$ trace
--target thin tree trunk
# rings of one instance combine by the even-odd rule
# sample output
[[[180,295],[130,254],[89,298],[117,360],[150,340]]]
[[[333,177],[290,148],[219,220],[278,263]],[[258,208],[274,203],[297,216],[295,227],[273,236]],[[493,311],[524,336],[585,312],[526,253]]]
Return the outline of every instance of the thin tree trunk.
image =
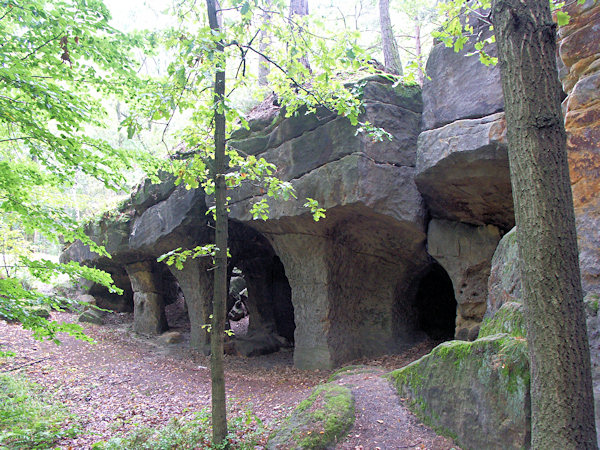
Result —
[[[523,288],[523,297],[531,366],[532,449],[597,449],[590,360],[579,268],[574,214],[566,151],[566,138],[560,106],[560,89],[556,67],[556,30],[551,18],[548,1],[493,0],[492,15],[497,42],[507,122],[511,176],[519,245]]]
[[[389,12],[389,0],[379,0],[379,17],[383,52],[384,56],[384,65],[387,71],[393,74],[402,75],[403,71],[398,49],[394,35]]]
[[[294,16],[301,16],[299,17],[307,16],[309,11],[308,8],[308,0],[290,0],[289,18],[293,22],[294,21]],[[304,67],[310,71],[310,65],[307,54],[303,54],[303,55],[297,59],[301,62]],[[301,39],[302,29],[297,27],[292,23],[291,25]],[[302,45],[297,45],[297,47],[302,48]]]
[[[267,78],[270,72],[270,64],[263,56],[259,56],[258,77],[258,82],[260,86],[268,86],[268,82]],[[261,54],[264,54],[271,43],[271,38],[263,26],[261,29],[259,37],[259,50]],[[263,12],[262,19],[262,23],[265,24],[269,23],[271,19],[271,15],[268,10],[271,8],[271,0],[266,0],[265,5],[266,11]]]
[[[214,96],[214,126],[215,155],[214,166],[216,214],[215,223],[215,239],[216,249],[214,278],[213,317],[211,325],[211,365],[213,442],[215,446],[222,444],[227,435],[226,404],[225,384],[223,358],[223,340],[225,317],[225,309],[227,294],[227,261],[228,219],[226,205],[225,162],[225,116],[223,111],[225,87],[225,62],[223,54],[223,44],[219,41],[216,46],[217,56],[217,69],[215,77]],[[219,22],[217,16],[217,0],[206,0],[209,23],[212,30],[220,31]]]
[[[417,72],[416,76],[419,86],[423,86],[424,79],[423,60],[422,48],[421,39],[421,27],[420,23],[416,20],[415,29],[415,46],[416,52],[415,50],[418,65]]]

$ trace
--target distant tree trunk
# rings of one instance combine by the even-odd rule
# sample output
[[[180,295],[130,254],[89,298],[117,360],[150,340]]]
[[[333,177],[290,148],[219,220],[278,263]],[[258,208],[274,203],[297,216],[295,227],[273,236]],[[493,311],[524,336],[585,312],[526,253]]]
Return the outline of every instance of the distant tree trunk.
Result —
[[[299,17],[307,16],[309,11],[308,8],[308,0],[290,0],[289,19],[294,22],[294,16],[301,16]],[[305,54],[298,59],[302,64],[305,67],[310,71],[310,64],[308,58],[306,54]],[[296,30],[299,35],[304,31],[295,27],[292,22],[292,27],[296,28]],[[298,45],[299,49],[303,47],[302,45]]]
[[[419,86],[423,86],[424,78],[423,61],[423,57],[421,39],[421,24],[417,21],[415,25],[415,50],[417,62],[418,66],[416,76],[417,82]]]
[[[262,56],[259,56],[258,77],[258,82],[260,86],[267,86],[268,82],[267,78],[270,72],[270,65],[266,59]],[[259,38],[259,51],[261,55],[265,53],[272,40],[264,27],[261,27]],[[266,0],[265,5],[266,11],[263,12],[262,19],[262,23],[265,24],[271,20],[271,15],[268,10],[271,6],[271,0]]]
[[[531,367],[532,449],[597,449],[590,360],[578,259],[577,239],[566,149],[566,138],[560,106],[561,91],[556,70],[556,29],[551,18],[548,1],[494,0],[492,4],[492,19],[495,30],[505,103],[511,175],[522,275],[524,308]]]
[[[225,117],[224,112],[219,110],[219,105],[223,105],[225,90],[225,67],[224,48],[222,42],[218,42],[216,46],[217,58],[217,69],[215,77],[214,94],[214,136],[215,152],[214,169],[216,213],[215,224],[215,241],[216,249],[214,277],[213,317],[211,324],[211,368],[213,444],[217,446],[222,444],[227,435],[226,400],[223,356],[224,352],[223,341],[227,292],[227,264],[228,220],[226,204],[225,163]],[[212,30],[220,31],[220,27],[217,15],[217,0],[206,0],[209,23]]]
[[[402,66],[396,41],[393,32],[389,10],[389,0],[379,0],[379,17],[383,52],[384,56],[384,65],[387,71],[393,74],[399,75],[403,74]]]

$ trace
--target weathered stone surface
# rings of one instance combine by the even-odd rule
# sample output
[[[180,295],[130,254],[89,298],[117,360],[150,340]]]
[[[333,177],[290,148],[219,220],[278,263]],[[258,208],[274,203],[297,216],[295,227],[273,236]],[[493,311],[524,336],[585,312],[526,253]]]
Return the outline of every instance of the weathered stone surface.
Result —
[[[104,325],[104,319],[102,314],[100,311],[93,309],[89,309],[80,314],[78,321],[83,322],[99,325]]]
[[[513,228],[510,232],[505,235],[500,241],[497,248],[494,253],[491,263],[490,275],[488,281],[488,293],[487,300],[486,317],[490,318],[493,317],[503,304],[509,302],[521,301],[522,295],[521,289],[520,274],[516,228]]]
[[[137,186],[131,197],[132,203],[138,215],[142,214],[150,207],[168,198],[170,194],[174,191],[176,187],[174,183],[175,177],[171,174],[162,171],[159,175],[161,182],[156,184],[149,179],[145,180]]]
[[[560,28],[559,35],[559,55],[563,62],[568,66],[572,66],[579,61],[584,60],[589,57],[598,55],[598,42],[600,39],[600,10],[593,0],[588,0],[583,4],[578,6],[578,2],[568,5],[566,10],[571,17],[568,25]]]
[[[181,343],[183,340],[183,336],[180,332],[174,331],[169,331],[171,332],[166,332],[160,335],[158,339],[159,342],[165,345],[169,345]]]
[[[212,272],[207,271],[211,268],[210,262],[203,259],[188,259],[180,270],[173,266],[169,266],[170,271],[178,281],[184,295],[189,315],[191,331],[190,338],[190,346],[195,349],[205,354],[209,354],[210,350],[210,337],[203,326],[210,323],[209,317],[212,312],[213,284]]]
[[[478,227],[461,223],[434,219],[429,223],[428,236],[428,251],[447,272],[453,283],[456,300],[458,304],[456,323],[456,338],[472,340],[476,338],[479,326],[486,310],[486,299],[491,260],[500,238],[500,233],[498,228],[492,225]]]
[[[598,47],[600,36],[600,4],[589,0],[580,5],[576,2],[567,6],[567,11],[571,17],[569,24],[559,29],[559,55],[566,69],[561,72],[561,79],[564,91],[569,95],[563,103],[565,115],[565,125],[568,135],[567,145],[576,219],[582,283],[585,290],[598,293],[600,289],[600,238],[597,231],[600,227],[600,54]]]
[[[149,208],[140,216],[135,219],[129,237],[129,244],[131,248],[139,253],[158,256],[163,253],[179,247],[194,245],[198,242],[207,242],[203,239],[208,239],[210,227],[197,225],[202,224],[206,225],[207,221],[206,215],[205,194],[201,189],[188,189],[182,184],[176,188],[167,199]]]
[[[460,119],[484,117],[503,110],[504,106],[500,77],[499,66],[485,66],[480,62],[477,54],[465,56],[474,51],[473,43],[467,43],[463,49],[457,53],[439,42],[432,50],[427,61],[426,70],[428,77],[423,84],[423,109],[422,130],[429,130],[440,127]],[[496,49],[494,45],[489,48],[488,53],[492,56],[496,56]]]
[[[130,264],[125,267],[131,281],[134,293],[133,297],[134,305],[134,330],[139,333],[146,334],[160,334],[168,328],[164,307],[164,300],[161,290],[161,286],[157,284],[154,268],[151,262],[144,261],[136,263]]]
[[[254,331],[245,336],[234,339],[234,346],[237,353],[247,357],[258,356],[277,352],[282,346],[283,340],[277,338],[275,334],[271,332]]]
[[[506,138],[506,125],[503,112],[482,118],[457,121],[441,128],[421,133],[418,139],[418,148],[415,181],[434,217],[480,225],[493,224],[507,230],[514,225],[514,217]]]
[[[87,306],[89,305],[93,306],[97,306],[97,302],[95,298],[91,295],[87,294],[81,294],[76,297],[77,302],[83,305]]]
[[[529,367],[527,357],[527,346],[524,340],[515,338],[506,334],[496,334],[472,342],[452,341],[441,344],[429,354],[405,367],[390,374],[401,396],[409,398],[414,412],[457,440],[462,449],[495,449],[499,450],[529,448],[530,441]],[[511,345],[511,357],[503,356],[503,347]]]
[[[397,220],[414,224],[420,229],[424,229],[425,215],[424,204],[413,180],[414,169],[410,167],[399,167],[389,164],[379,164],[360,154],[351,154],[341,159],[322,166],[292,181],[298,200],[271,202],[270,220],[305,215],[309,211],[303,206],[306,197],[318,199],[323,208],[330,209],[342,206],[364,205],[378,213],[388,215]],[[258,198],[240,201],[231,205],[231,218],[251,223],[250,207]]]

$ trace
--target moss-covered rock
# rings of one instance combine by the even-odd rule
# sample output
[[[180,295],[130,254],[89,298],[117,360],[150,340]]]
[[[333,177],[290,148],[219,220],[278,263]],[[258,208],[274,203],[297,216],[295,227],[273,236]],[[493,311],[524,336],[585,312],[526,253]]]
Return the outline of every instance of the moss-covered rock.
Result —
[[[523,308],[522,304],[514,302],[509,302],[503,304],[493,317],[489,318],[485,318],[480,328],[479,338],[485,337],[501,333],[505,333],[515,337],[526,337],[526,332],[523,314]]]
[[[495,334],[472,342],[454,341],[443,343],[427,355],[409,365],[390,374],[401,396],[409,398],[411,410],[434,429],[455,439],[465,449],[519,449],[528,447],[530,440],[529,368],[527,357],[527,347],[525,339],[504,334]]]
[[[100,325],[104,325],[104,319],[102,314],[100,311],[93,309],[88,309],[80,315],[78,320],[81,322],[85,322]]]
[[[365,365],[350,365],[341,368],[337,370],[331,374],[327,381],[330,382],[336,381],[345,376],[350,375],[365,373],[369,373],[373,371],[373,368]]]
[[[279,429],[272,434],[267,445],[267,449],[325,449],[332,448],[337,441],[346,434],[353,424],[355,416],[354,405],[354,399],[350,389],[333,383],[329,383],[317,387],[310,397],[300,403]]]

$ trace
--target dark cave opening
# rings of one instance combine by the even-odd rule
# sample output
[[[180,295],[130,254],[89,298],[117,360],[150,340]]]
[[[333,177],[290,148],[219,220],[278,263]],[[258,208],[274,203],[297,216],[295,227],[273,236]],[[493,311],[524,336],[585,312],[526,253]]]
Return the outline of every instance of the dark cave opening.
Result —
[[[446,271],[437,263],[433,263],[423,276],[419,282],[415,299],[415,305],[417,313],[418,326],[423,331],[432,339],[437,340],[449,340],[454,339],[457,304],[454,293],[452,282]]]

